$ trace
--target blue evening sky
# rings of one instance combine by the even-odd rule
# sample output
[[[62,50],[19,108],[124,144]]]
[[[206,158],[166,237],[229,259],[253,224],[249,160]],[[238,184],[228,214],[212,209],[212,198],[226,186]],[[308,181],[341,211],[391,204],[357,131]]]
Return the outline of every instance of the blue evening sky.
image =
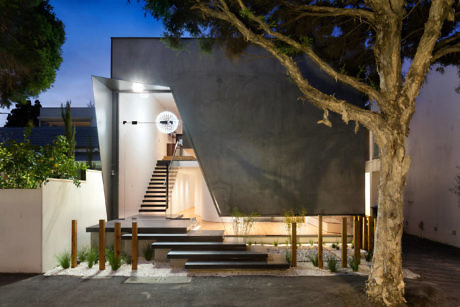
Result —
[[[91,81],[91,75],[110,77],[110,37],[134,37],[155,37],[162,36],[163,30],[161,23],[156,21],[149,15],[145,15],[141,4],[134,0],[129,3],[125,0],[51,0],[50,3],[54,8],[55,15],[65,24],[66,41],[62,47],[63,61],[59,70],[52,88],[41,94],[39,98],[43,106],[58,106],[68,100],[72,100],[72,106],[86,106],[93,97]],[[3,126],[7,115],[0,115],[0,126]],[[7,112],[4,108],[1,112]]]

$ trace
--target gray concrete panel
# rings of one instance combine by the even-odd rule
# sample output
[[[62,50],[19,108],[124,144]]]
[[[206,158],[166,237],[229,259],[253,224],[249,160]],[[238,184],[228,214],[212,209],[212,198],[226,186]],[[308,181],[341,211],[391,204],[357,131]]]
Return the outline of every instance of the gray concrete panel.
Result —
[[[260,49],[252,47],[236,61],[229,61],[221,50],[215,50],[212,55],[201,54],[194,41],[190,40],[186,50],[178,52],[168,49],[159,39],[114,38],[112,42],[112,78],[117,79],[169,86],[172,90],[187,133],[197,155],[211,193],[223,215],[230,215],[233,207],[237,207],[244,212],[257,212],[263,215],[281,215],[288,210],[305,208],[308,215],[321,214],[364,214],[364,163],[366,155],[366,131],[362,128],[356,136],[353,131],[354,124],[345,125],[337,115],[331,115],[334,128],[316,124],[323,114],[309,103],[297,100],[301,95],[296,86],[287,77],[285,71],[277,61]],[[304,59],[299,59],[303,71],[312,84],[337,97],[347,98],[359,103],[360,96],[330,79]]]

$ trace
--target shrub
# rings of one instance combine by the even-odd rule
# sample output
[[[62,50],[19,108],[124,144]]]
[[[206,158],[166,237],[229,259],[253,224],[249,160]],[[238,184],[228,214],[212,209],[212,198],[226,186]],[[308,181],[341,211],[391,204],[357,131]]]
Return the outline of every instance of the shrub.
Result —
[[[337,270],[337,262],[336,258],[331,256],[332,257],[329,257],[327,261],[329,270],[331,271],[329,272],[336,272]]]
[[[114,250],[113,248],[109,248],[111,249],[106,249],[106,257],[113,271],[114,271],[118,270],[121,266],[121,257],[115,257]]]
[[[349,264],[350,268],[354,271],[352,272],[357,272],[359,268],[359,262],[358,258],[354,257],[349,259]]]
[[[248,241],[247,244],[249,246],[251,246],[252,245],[252,241]]]
[[[145,245],[143,252],[144,258],[148,261],[150,261],[152,259],[153,255],[153,250],[149,244]]]
[[[287,263],[288,262],[290,264],[292,264],[292,256],[290,251],[286,251],[285,258]]]
[[[308,255],[308,259],[310,260],[315,267],[318,267],[318,255],[317,253],[315,254],[312,256],[313,255]]]
[[[314,243],[313,240],[310,240],[309,242],[310,246],[313,246]]]
[[[278,241],[274,241],[273,245],[276,247],[278,246]]]
[[[123,254],[122,253],[121,258],[122,263],[131,264],[132,262],[132,257],[125,254]]]
[[[373,257],[373,252],[372,250],[370,251],[366,254],[365,258],[367,262],[371,262]]]
[[[57,136],[53,143],[45,146],[33,146],[28,138],[31,130],[25,130],[24,142],[19,143],[11,139],[5,143],[0,142],[0,175],[0,188],[5,189],[33,189],[39,187],[50,178],[72,179],[76,186],[80,186],[80,179],[79,172],[86,170],[86,164],[74,161],[74,156],[68,155],[70,146],[64,136]],[[7,173],[7,177],[2,175]]]
[[[77,254],[78,260],[81,262],[83,262],[87,260],[88,250],[88,248],[84,248],[80,250],[79,250]]]
[[[88,267],[91,268],[98,260],[98,250],[96,248],[92,248],[88,251],[87,255]]]
[[[60,265],[63,269],[66,269],[70,267],[70,259],[71,257],[69,252],[64,252],[56,257]]]

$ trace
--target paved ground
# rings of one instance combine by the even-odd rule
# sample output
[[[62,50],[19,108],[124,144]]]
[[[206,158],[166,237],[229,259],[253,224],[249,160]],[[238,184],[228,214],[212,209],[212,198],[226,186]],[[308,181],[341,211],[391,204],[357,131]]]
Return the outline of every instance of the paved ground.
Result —
[[[125,284],[126,278],[121,277],[99,280],[82,280],[78,278],[61,276],[47,277],[40,275],[32,277],[27,276],[0,274],[0,306],[129,306],[280,306],[373,306],[366,298],[363,292],[365,277],[347,275],[330,277],[278,277],[256,276],[214,277],[194,277],[190,283],[178,284]],[[460,306],[460,263],[459,250],[408,237],[404,242],[405,246],[403,258],[406,266],[423,277],[417,281],[409,280],[406,285],[407,299],[410,306]]]

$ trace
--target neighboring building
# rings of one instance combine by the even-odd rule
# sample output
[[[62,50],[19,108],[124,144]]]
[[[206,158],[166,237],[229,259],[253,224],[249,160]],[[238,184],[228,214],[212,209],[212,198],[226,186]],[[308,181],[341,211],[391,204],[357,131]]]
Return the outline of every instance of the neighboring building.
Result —
[[[460,176],[460,120],[460,94],[454,92],[459,83],[457,68],[453,66],[448,66],[443,74],[432,69],[428,75],[416,103],[416,111],[411,121],[410,132],[407,143],[408,152],[412,160],[406,181],[404,200],[405,232],[418,236],[454,246],[460,247],[460,199],[452,191],[456,183],[456,176]],[[366,164],[366,215],[372,214],[373,208],[378,208],[378,190],[380,162],[378,158],[378,150],[375,145],[370,147],[370,159]]]
[[[71,107],[72,126],[77,127],[96,127],[96,122],[95,111],[94,107]],[[38,117],[39,123],[39,127],[64,127],[64,122],[61,115],[61,107],[45,107],[40,109],[40,116]]]
[[[88,161],[89,151],[93,151],[93,164],[94,168],[100,168],[100,161],[99,146],[94,108],[71,108],[72,122],[76,130],[75,139],[76,143],[75,148],[75,160],[80,161]],[[39,127],[32,128],[29,138],[32,145],[43,146],[47,144],[51,144],[54,139],[59,135],[64,135],[64,123],[61,116],[61,108],[49,108],[45,107],[40,109],[39,123]],[[20,127],[9,127],[7,128],[0,128],[0,141],[5,142],[10,139],[20,142],[24,141],[24,128]]]
[[[168,136],[160,133],[155,127],[156,115],[165,110],[175,113],[181,122],[178,133],[184,131],[193,147],[197,160],[183,162],[176,183],[168,213],[180,212],[194,207],[195,213],[206,219],[218,221],[221,216],[229,216],[235,207],[246,213],[255,212],[265,216],[281,216],[289,210],[306,210],[307,215],[341,215],[364,214],[364,168],[367,152],[367,132],[363,128],[355,135],[353,125],[346,125],[339,116],[331,115],[334,128],[316,124],[323,114],[309,103],[297,100],[301,95],[298,89],[286,76],[284,68],[261,48],[251,47],[235,62],[227,58],[224,50],[215,49],[211,55],[202,54],[195,40],[189,40],[186,50],[179,52],[169,49],[159,38],[112,38],[111,78],[93,77],[93,85],[106,198],[110,219],[136,215],[141,205],[147,207],[146,190],[157,162],[165,156]],[[362,104],[360,96],[348,87],[334,81],[305,58],[302,62],[302,69],[312,84],[331,94]]]

